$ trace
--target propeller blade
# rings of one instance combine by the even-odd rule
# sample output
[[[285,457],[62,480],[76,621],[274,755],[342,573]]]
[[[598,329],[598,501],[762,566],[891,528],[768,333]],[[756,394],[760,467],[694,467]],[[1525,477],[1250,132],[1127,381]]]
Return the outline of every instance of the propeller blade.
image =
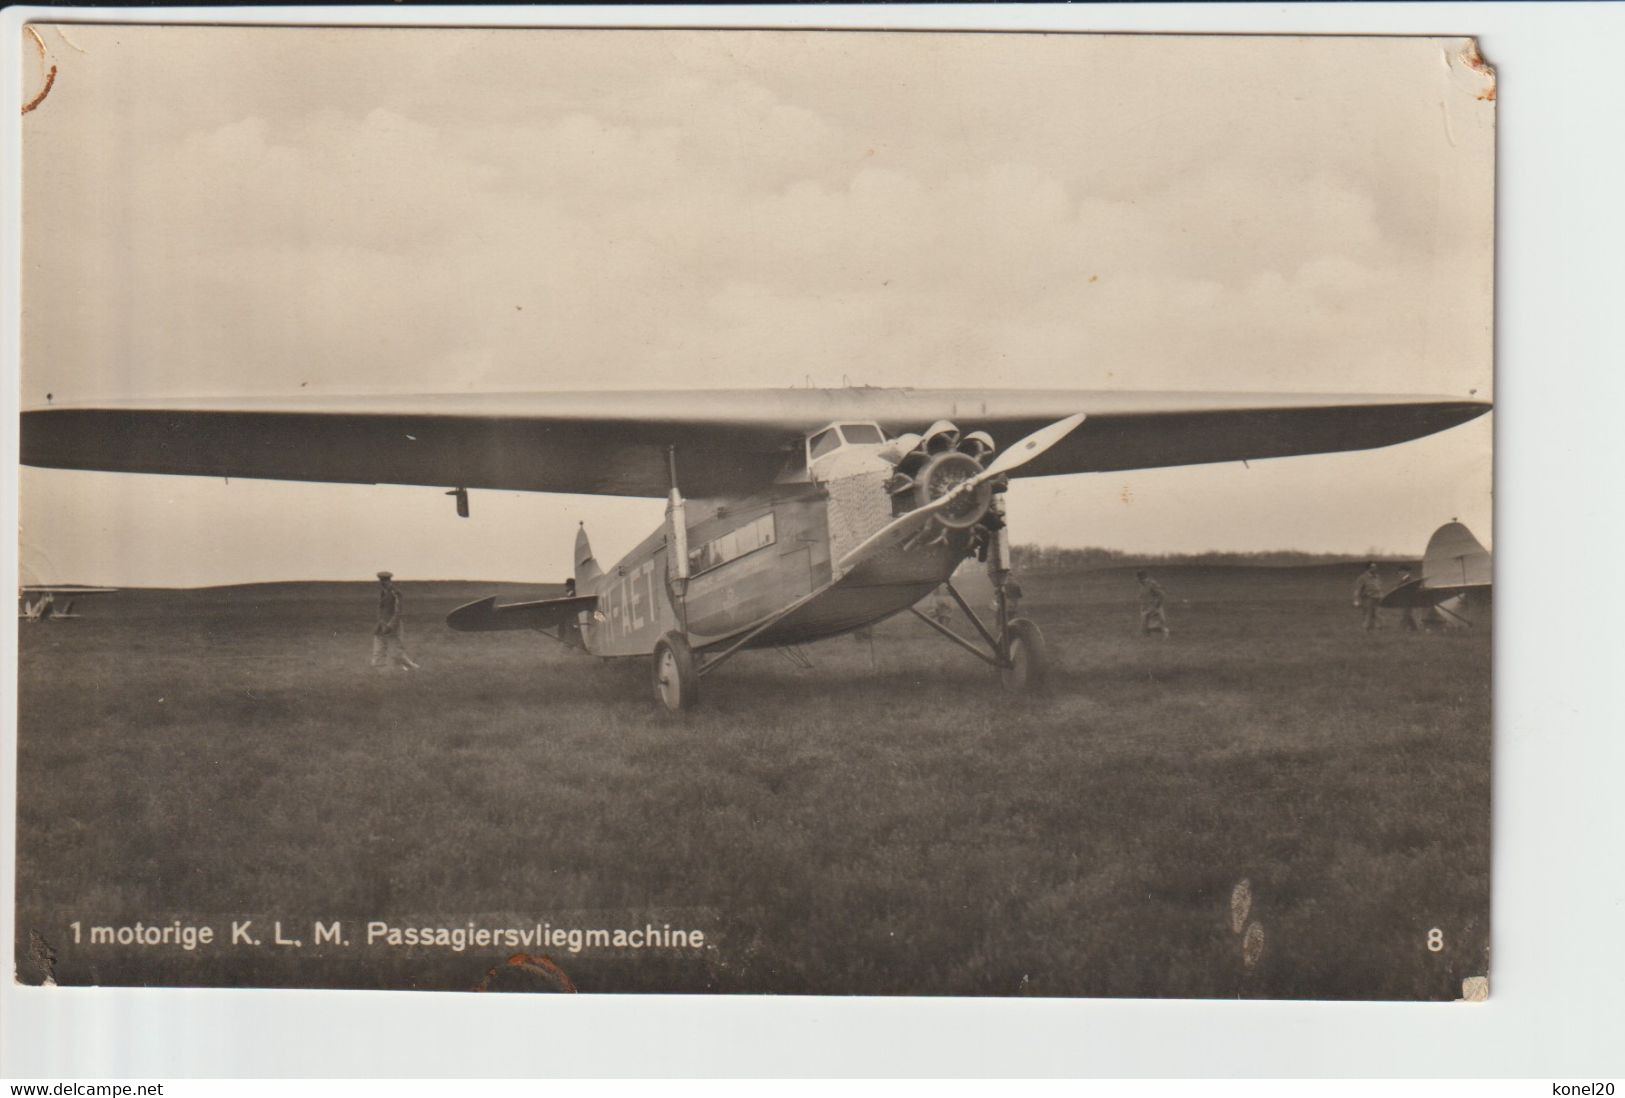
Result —
[[[986,467],[980,475],[967,483],[976,482],[1011,471],[1039,456],[1060,441],[1083,423],[1086,417],[1085,413],[1077,413],[1038,430],[1008,448]]]
[[[971,491],[987,480],[1016,469],[1044,453],[1082,424],[1086,418],[1086,413],[1077,413],[1038,430],[1022,439],[1001,454],[978,474],[963,481],[954,489],[916,511],[921,513],[939,509],[963,493]]]

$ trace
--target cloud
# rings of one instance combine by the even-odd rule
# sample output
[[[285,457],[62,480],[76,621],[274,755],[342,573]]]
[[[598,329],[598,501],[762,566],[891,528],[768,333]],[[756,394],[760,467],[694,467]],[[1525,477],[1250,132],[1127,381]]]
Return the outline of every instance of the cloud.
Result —
[[[187,30],[84,27],[45,110],[27,120],[24,379],[29,399],[193,393],[665,387],[837,383],[1489,392],[1491,117],[1428,42],[1043,36]]]

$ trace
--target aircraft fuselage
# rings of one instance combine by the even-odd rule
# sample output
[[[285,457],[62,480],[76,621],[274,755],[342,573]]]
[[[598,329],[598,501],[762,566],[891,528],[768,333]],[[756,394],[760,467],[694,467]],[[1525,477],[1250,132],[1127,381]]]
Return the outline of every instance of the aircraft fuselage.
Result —
[[[967,552],[970,533],[957,530],[931,544],[882,551],[843,575],[835,576],[841,557],[892,519],[892,503],[884,488],[892,467],[877,457],[867,463],[859,453],[827,479],[780,484],[767,491],[742,498],[686,502],[690,578],[682,605],[689,642],[696,651],[724,645],[815,590],[828,589],[751,640],[752,648],[797,643],[853,631],[906,609],[950,577]],[[584,648],[599,656],[647,655],[662,635],[681,628],[671,584],[674,557],[668,539],[669,523],[649,536],[582,594],[598,594],[598,610],[581,616],[580,631]]]

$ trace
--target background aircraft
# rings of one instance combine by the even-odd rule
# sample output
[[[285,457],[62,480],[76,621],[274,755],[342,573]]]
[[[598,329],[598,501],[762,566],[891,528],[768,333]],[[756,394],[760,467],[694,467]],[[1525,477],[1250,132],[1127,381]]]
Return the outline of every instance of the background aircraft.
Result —
[[[1138,469],[1363,449],[1414,439],[1470,420],[1490,410],[1483,401],[1407,396],[845,388],[323,398],[319,400],[172,401],[159,404],[51,405],[22,415],[22,462],[56,468],[359,483],[420,484],[448,488],[465,516],[472,488],[666,497],[666,522],[608,571],[596,563],[583,529],[577,536],[574,596],[501,606],[490,598],[456,610],[447,621],[460,630],[536,629],[600,657],[654,656],[652,682],[657,699],[674,711],[696,703],[700,679],[745,647],[793,644],[858,629],[910,608],[971,555],[986,563],[998,597],[992,623],[985,623],[959,598],[977,639],[926,623],[998,669],[1004,685],[1017,690],[1043,681],[1043,635],[1032,621],[1009,618],[1003,593],[1010,565],[1002,495],[1007,477]]]
[[[1388,609],[1426,609],[1437,613],[1437,620],[1447,625],[1471,627],[1489,604],[1492,587],[1492,557],[1464,524],[1453,521],[1440,526],[1432,536],[1425,551],[1420,577],[1399,586],[1385,596],[1379,606]]]
[[[81,596],[115,592],[117,588],[75,585],[42,586],[24,584],[19,589],[19,619],[33,622],[77,618],[81,615],[73,613],[74,600]]]

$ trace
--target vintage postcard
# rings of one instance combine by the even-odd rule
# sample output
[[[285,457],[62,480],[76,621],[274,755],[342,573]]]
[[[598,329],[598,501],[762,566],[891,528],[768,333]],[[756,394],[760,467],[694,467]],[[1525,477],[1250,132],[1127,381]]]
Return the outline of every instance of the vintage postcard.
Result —
[[[222,27],[75,23],[25,28],[15,979],[31,984],[786,994],[1456,1000],[1489,994],[1494,76],[1471,38],[836,31]]]

